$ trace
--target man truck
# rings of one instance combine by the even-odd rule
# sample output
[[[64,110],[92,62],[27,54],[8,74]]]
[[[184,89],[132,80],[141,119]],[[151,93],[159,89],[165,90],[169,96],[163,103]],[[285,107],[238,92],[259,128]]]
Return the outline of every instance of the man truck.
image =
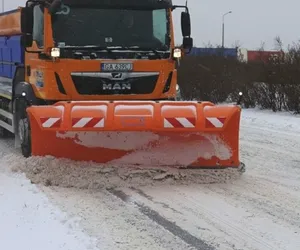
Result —
[[[49,155],[77,160],[90,161],[108,164],[150,166],[193,167],[240,167],[239,154],[239,133],[240,111],[239,106],[225,105],[219,106],[207,101],[176,101],[176,94],[178,90],[176,65],[179,59],[192,48],[191,25],[189,10],[187,5],[173,5],[171,0],[28,0],[25,6],[0,14],[0,45],[1,49],[0,90],[0,123],[1,131],[8,131],[14,135],[16,147],[20,147],[24,157]],[[175,46],[173,12],[182,7],[181,18],[182,46]]]

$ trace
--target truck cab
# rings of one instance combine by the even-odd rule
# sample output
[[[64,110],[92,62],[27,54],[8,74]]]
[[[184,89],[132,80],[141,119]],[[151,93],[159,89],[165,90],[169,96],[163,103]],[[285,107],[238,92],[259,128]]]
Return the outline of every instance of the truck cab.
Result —
[[[23,37],[23,45],[26,49],[25,59],[30,69],[30,75],[27,75],[27,79],[32,85],[36,97],[49,100],[166,100],[175,99],[178,90],[177,79],[176,60],[181,59],[182,49],[190,49],[193,41],[190,37],[190,20],[187,6],[173,6],[171,0],[119,1],[96,1],[62,0],[54,0],[48,8],[42,3],[34,1],[24,9],[22,17]],[[172,11],[178,7],[186,8],[182,15],[183,44],[180,48],[176,48],[174,43],[174,30],[172,18]]]

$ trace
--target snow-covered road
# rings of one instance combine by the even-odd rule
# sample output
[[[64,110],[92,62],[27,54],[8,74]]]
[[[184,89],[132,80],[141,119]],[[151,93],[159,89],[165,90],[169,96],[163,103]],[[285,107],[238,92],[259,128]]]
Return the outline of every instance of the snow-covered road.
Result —
[[[234,175],[231,171],[209,173],[205,171],[195,179],[187,183],[162,181],[148,186],[142,185],[132,188],[125,185],[121,188],[103,189],[101,183],[95,181],[99,176],[99,171],[95,169],[88,174],[83,174],[84,168],[70,168],[66,162],[36,159],[22,163],[16,153],[7,153],[12,144],[9,140],[1,141],[0,146],[3,155],[0,173],[0,202],[5,205],[0,210],[0,220],[10,225],[0,224],[0,245],[18,237],[18,243],[25,249],[48,249],[41,243],[47,241],[50,249],[94,249],[94,244],[100,249],[169,249],[184,250],[189,249],[252,250],[300,250],[300,118],[287,114],[275,114],[267,111],[243,110],[241,129],[241,157],[248,168],[243,176]],[[11,172],[15,169],[22,169],[36,186],[29,184],[26,178]],[[39,239],[33,245],[29,244],[37,232]],[[30,236],[20,238],[18,234],[22,232]],[[16,243],[6,249],[16,250]],[[111,169],[101,175],[110,176]],[[61,247],[64,242],[66,247]]]

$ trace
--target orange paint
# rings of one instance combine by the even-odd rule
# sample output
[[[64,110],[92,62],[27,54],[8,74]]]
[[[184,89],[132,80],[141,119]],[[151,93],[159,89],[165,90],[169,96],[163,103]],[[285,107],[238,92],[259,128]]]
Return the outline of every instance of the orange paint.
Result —
[[[0,36],[5,36],[20,35],[21,33],[21,25],[20,21],[21,21],[20,9],[21,8],[17,9],[13,12],[8,12],[10,13],[0,15]]]
[[[236,107],[215,106],[208,102],[201,103],[191,102],[168,102],[158,103],[149,101],[133,102],[129,101],[113,102],[98,101],[100,102],[59,102],[52,106],[28,108],[32,133],[32,154],[38,156],[51,155],[57,157],[64,157],[76,160],[87,161],[91,160],[100,163],[116,163],[134,165],[148,165],[157,166],[166,165],[176,167],[239,167],[239,159],[238,130],[240,118],[240,109]],[[207,128],[206,118],[222,117],[224,121],[223,127]],[[178,128],[169,126],[165,118],[179,118],[184,127]],[[97,123],[87,124],[94,117],[103,117],[104,121],[96,126]],[[196,122],[191,128],[190,123],[184,123],[184,117],[193,117]],[[77,118],[77,128],[74,124],[73,118]]]

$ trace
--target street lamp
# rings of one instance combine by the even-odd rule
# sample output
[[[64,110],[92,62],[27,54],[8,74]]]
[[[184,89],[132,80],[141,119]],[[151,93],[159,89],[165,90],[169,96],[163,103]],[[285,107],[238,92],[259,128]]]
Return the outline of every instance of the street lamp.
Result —
[[[233,12],[231,11],[228,12],[224,14],[223,13],[222,22],[222,48],[224,48],[224,25],[225,27],[224,23],[224,19],[227,14],[231,14]]]

